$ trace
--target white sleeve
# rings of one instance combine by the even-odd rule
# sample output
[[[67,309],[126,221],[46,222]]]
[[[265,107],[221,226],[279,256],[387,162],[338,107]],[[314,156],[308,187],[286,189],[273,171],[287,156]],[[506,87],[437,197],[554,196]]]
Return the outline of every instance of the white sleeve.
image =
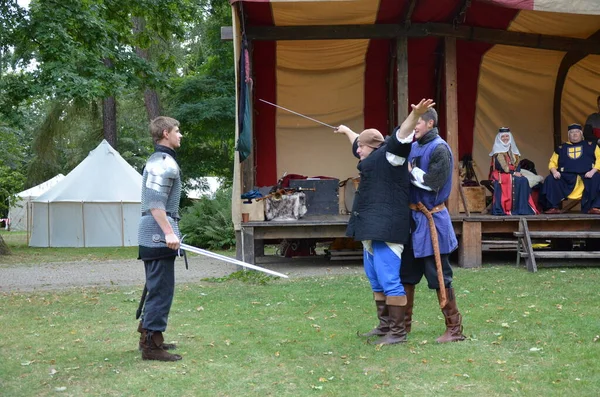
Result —
[[[389,152],[386,152],[386,158],[391,165],[394,166],[400,166],[404,164],[407,158],[399,156]],[[414,138],[414,132],[411,133],[408,137],[401,139],[399,136],[399,129],[397,133],[396,131],[396,139],[402,144],[407,144],[412,143],[412,142]]]
[[[428,186],[424,184],[424,178],[425,172],[421,169],[417,167],[414,167],[411,172],[412,177],[411,179],[411,183],[416,186],[422,189],[429,191],[433,191],[433,189]]]

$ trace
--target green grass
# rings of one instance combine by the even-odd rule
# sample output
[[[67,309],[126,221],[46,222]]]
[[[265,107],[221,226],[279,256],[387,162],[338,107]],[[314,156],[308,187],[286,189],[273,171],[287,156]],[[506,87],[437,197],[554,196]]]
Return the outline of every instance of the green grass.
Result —
[[[89,261],[126,260],[136,259],[138,255],[138,247],[102,247],[80,248],[34,247],[29,247],[27,243],[27,236],[26,232],[11,232],[1,231],[0,234],[10,248],[12,254],[4,256],[0,256],[0,266],[29,265],[34,265],[42,263],[47,263]],[[214,251],[223,255],[231,256],[235,256],[235,250],[230,250],[226,251]]]
[[[141,288],[85,289],[43,293],[7,293],[0,295],[2,334],[0,341],[0,394],[8,396],[43,396],[58,395],[81,396],[365,396],[381,395],[414,396],[535,396],[598,396],[600,343],[595,341],[600,331],[599,283],[600,269],[544,269],[535,274],[509,266],[455,271],[457,300],[464,317],[465,334],[470,338],[464,342],[440,345],[434,341],[443,331],[443,322],[434,293],[421,284],[417,289],[413,330],[406,344],[381,347],[370,345],[356,335],[356,331],[367,331],[376,323],[374,307],[366,278],[361,276],[334,276],[267,281],[233,277],[177,286],[166,341],[176,341],[184,360],[174,363],[147,362],[140,359],[134,315]]]

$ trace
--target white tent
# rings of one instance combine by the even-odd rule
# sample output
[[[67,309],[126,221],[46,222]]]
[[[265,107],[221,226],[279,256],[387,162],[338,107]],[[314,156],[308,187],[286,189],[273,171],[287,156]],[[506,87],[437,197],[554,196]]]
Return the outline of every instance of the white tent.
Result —
[[[140,217],[141,175],[122,158],[104,139],[90,154],[57,185],[33,201],[32,217],[33,225],[29,246],[46,247],[91,247],[114,246],[137,246],[137,227]]]
[[[30,220],[31,201],[35,199],[50,189],[62,180],[65,176],[63,174],[59,174],[54,177],[40,184],[18,193],[14,199],[11,198],[8,218],[10,219],[10,228],[14,231],[22,231],[29,230],[30,225],[29,218]]]

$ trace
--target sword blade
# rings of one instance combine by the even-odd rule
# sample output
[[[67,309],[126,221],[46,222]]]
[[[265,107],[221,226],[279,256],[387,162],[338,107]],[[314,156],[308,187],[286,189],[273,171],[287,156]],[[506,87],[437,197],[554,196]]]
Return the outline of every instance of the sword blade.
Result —
[[[186,251],[195,253],[216,259],[248,268],[279,277],[284,278],[289,278],[287,275],[274,271],[258,266],[247,263],[239,260],[215,253],[186,244],[180,244],[180,248]]]
[[[267,101],[262,99],[258,99],[261,101],[270,105],[281,109],[304,118],[315,122],[333,129],[336,129],[336,127],[330,125],[313,118],[291,110],[276,104]]]

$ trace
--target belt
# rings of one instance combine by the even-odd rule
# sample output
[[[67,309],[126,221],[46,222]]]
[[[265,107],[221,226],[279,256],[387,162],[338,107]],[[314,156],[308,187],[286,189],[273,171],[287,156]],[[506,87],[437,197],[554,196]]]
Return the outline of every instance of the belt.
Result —
[[[446,208],[444,203],[443,203],[436,206],[429,210],[430,213],[436,213],[441,211],[445,209]],[[420,210],[418,209],[416,204],[411,204],[410,203],[409,208],[414,211],[420,212]]]
[[[180,219],[177,213],[167,212],[166,213],[167,216],[172,218],[176,220],[178,220]],[[152,212],[148,210],[142,212],[142,216],[144,216],[153,215],[150,213]]]

